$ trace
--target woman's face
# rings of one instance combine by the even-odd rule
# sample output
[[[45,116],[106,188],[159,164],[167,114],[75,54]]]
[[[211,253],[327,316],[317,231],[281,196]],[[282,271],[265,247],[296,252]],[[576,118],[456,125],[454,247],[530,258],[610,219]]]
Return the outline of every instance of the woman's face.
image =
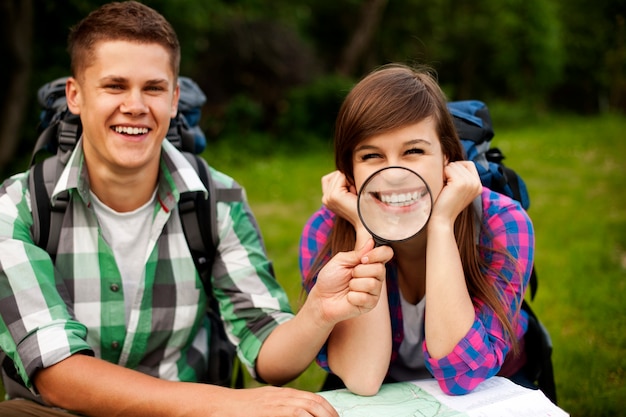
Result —
[[[442,151],[440,141],[436,132],[434,120],[430,117],[418,123],[410,125],[382,134],[368,138],[357,145],[353,153],[353,161],[355,186],[358,191],[370,175],[382,168],[390,166],[399,166],[411,169],[421,175],[430,188],[434,202],[444,186],[444,167],[448,162]]]

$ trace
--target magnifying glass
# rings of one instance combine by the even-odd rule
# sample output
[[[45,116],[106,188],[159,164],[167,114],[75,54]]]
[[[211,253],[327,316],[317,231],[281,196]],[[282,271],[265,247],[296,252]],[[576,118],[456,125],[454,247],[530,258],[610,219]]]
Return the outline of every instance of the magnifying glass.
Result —
[[[404,241],[410,239],[420,233],[426,225],[431,215],[433,202],[430,188],[422,177],[413,170],[398,166],[392,166],[383,168],[373,173],[363,184],[358,194],[358,214],[363,224],[373,237],[377,244],[384,244]]]

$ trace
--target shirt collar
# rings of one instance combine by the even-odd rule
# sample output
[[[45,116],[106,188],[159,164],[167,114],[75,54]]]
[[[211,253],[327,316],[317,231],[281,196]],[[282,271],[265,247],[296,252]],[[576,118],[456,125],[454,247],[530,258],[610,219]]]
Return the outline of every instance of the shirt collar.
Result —
[[[181,194],[189,192],[203,192],[208,198],[208,192],[194,168],[183,154],[172,145],[168,140],[163,140],[162,147],[158,188],[158,199],[164,209],[170,211],[178,203]],[[84,159],[81,138],[72,152],[54,188],[51,198],[53,205],[61,193],[75,189],[86,204],[90,201],[89,188],[89,178]]]

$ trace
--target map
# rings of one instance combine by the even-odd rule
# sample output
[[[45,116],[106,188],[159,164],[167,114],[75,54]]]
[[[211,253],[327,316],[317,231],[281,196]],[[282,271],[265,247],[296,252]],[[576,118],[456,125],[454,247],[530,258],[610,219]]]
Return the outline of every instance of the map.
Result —
[[[569,414],[554,404],[539,390],[534,390],[522,387],[505,378],[496,376],[484,381],[469,394],[454,396],[443,394],[435,378],[398,383],[384,384],[377,395],[369,397],[355,395],[345,389],[318,393],[328,400],[341,417],[569,417]]]
[[[341,417],[378,417],[383,416],[406,417],[467,417],[468,415],[452,409],[442,403],[426,391],[414,384],[407,382],[403,383],[384,384],[376,396],[369,397],[357,396],[344,389],[319,393],[333,405]]]

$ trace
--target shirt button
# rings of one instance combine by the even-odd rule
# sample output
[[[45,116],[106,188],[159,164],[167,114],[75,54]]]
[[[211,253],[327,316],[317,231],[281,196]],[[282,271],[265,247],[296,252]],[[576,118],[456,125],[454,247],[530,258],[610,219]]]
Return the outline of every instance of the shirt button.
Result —
[[[119,342],[117,341],[113,341],[111,344],[111,348],[116,350],[117,349],[119,348]]]
[[[118,292],[119,290],[119,285],[114,283],[110,285],[110,290],[114,292]]]

